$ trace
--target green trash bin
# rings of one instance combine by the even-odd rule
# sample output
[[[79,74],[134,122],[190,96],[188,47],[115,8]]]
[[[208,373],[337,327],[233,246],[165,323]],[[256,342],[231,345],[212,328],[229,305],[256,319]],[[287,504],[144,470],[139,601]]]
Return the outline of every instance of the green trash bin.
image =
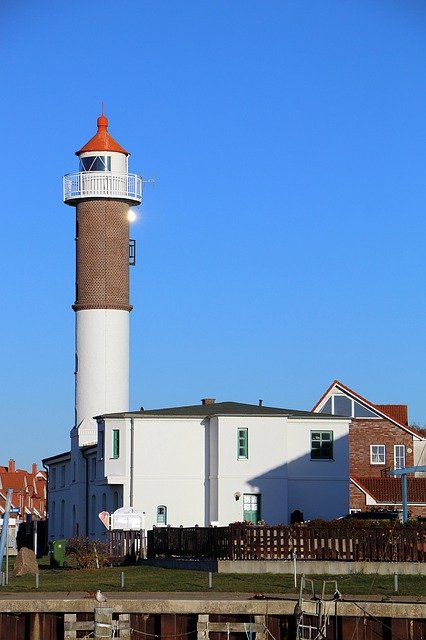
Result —
[[[49,542],[49,547],[50,567],[64,567],[65,565],[66,539],[60,539]]]

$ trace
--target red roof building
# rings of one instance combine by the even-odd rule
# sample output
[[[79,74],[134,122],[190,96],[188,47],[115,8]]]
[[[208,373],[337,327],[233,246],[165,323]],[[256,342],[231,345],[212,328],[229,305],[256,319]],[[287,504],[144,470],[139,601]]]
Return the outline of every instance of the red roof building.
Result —
[[[10,458],[8,466],[0,466],[0,513],[1,517],[5,513],[7,491],[9,488],[13,490],[11,506],[18,520],[22,522],[26,520],[27,516],[31,516],[31,520],[44,520],[46,517],[46,487],[47,481],[45,472],[38,470],[37,465],[33,463],[31,471],[16,469],[15,461]]]
[[[336,379],[324,393],[312,410],[317,413],[352,417],[349,429],[350,509],[354,511],[402,509],[402,495],[401,478],[388,475],[391,469],[426,465],[426,436],[408,424],[408,406],[403,404],[374,404]],[[426,516],[426,474],[418,472],[407,476],[408,508],[411,516]]]

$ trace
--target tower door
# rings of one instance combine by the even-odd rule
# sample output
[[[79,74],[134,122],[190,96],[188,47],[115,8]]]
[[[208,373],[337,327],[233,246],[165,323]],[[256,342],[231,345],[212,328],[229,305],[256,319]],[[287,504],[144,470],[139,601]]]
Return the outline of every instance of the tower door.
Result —
[[[253,524],[257,524],[260,519],[260,494],[244,494],[243,499],[243,520],[250,522]]]

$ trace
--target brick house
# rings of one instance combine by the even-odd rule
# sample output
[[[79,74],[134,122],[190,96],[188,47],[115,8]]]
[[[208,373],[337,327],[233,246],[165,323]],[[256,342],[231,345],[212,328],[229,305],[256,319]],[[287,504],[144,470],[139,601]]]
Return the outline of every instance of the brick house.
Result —
[[[313,408],[313,412],[338,416],[347,416],[352,418],[349,429],[350,483],[350,510],[402,509],[401,479],[389,475],[390,469],[426,465],[426,436],[408,425],[408,406],[404,405],[373,404],[336,379],[326,391]],[[419,472],[408,476],[408,504],[411,517],[426,515],[426,474]]]

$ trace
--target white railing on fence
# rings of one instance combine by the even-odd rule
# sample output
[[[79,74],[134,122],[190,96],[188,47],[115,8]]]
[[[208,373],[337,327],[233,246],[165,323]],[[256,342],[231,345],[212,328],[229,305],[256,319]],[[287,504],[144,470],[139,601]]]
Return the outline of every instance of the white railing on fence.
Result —
[[[67,202],[83,198],[116,198],[128,200],[140,204],[142,200],[143,178],[135,174],[118,173],[110,172],[79,172],[65,175],[63,178],[63,196],[64,202]]]

